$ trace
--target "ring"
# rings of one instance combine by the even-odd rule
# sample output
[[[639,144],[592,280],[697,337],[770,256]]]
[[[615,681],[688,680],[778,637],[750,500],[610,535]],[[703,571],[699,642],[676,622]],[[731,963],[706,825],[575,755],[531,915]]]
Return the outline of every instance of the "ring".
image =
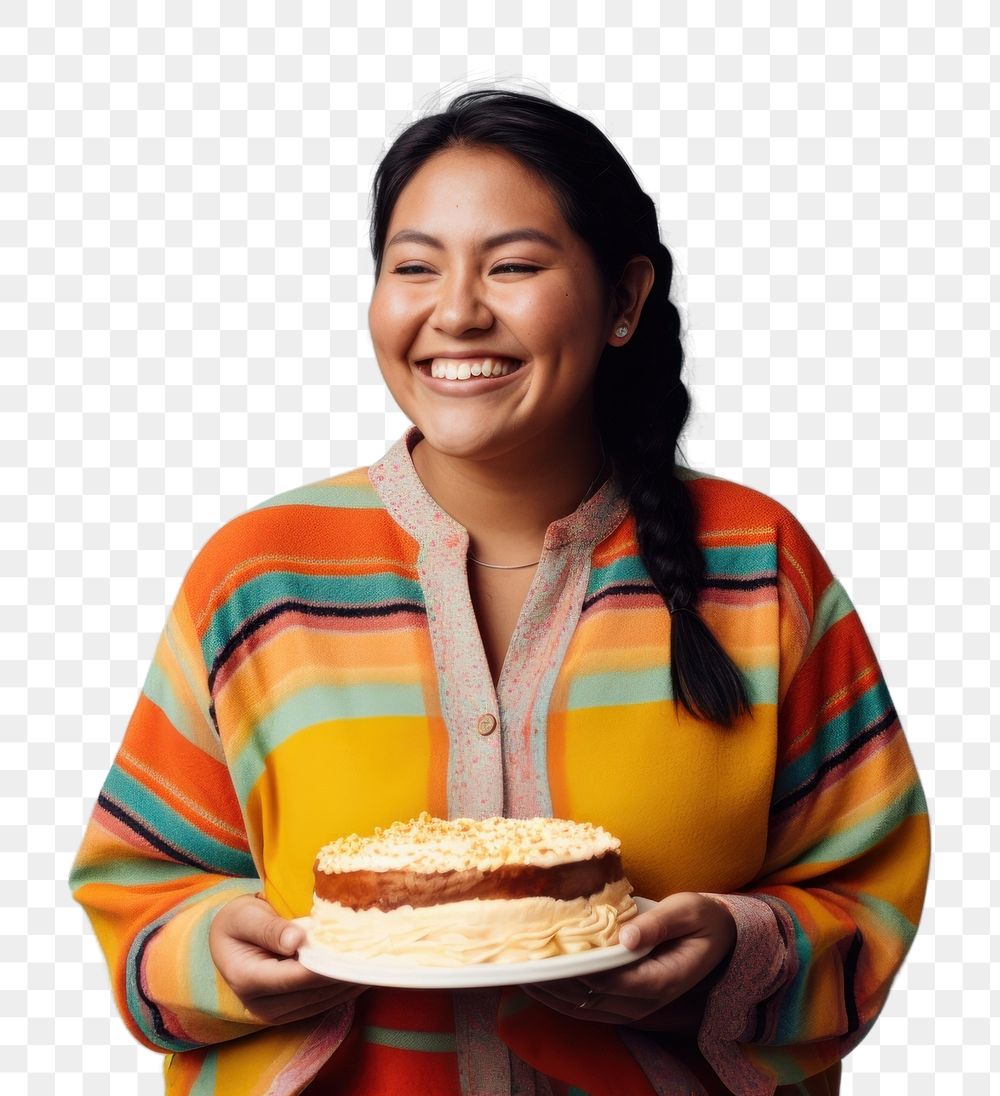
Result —
[[[594,998],[598,995],[594,989],[588,987],[587,994],[577,1007],[577,1010],[585,1010],[594,1006],[595,1002]]]

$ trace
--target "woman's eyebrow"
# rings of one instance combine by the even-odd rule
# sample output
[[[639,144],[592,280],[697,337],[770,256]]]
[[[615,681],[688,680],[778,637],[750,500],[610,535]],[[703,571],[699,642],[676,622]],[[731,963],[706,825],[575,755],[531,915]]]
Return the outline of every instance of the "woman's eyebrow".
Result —
[[[482,249],[487,250],[516,241],[526,241],[544,244],[561,251],[563,246],[553,237],[538,229],[526,227],[511,230],[488,237],[482,242]],[[441,250],[445,249],[444,244],[438,239],[426,233],[413,229],[403,229],[396,233],[388,243],[385,248],[401,243],[417,243]]]

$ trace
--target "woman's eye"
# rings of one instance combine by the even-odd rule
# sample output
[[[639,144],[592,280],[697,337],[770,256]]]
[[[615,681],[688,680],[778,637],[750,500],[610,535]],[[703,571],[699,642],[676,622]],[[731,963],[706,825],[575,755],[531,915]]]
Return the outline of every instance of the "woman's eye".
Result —
[[[505,263],[493,269],[491,273],[508,273],[533,272],[541,268],[523,264],[509,263]],[[428,267],[418,264],[408,264],[395,268],[393,273],[405,275],[414,273],[418,274],[425,273],[429,273]]]

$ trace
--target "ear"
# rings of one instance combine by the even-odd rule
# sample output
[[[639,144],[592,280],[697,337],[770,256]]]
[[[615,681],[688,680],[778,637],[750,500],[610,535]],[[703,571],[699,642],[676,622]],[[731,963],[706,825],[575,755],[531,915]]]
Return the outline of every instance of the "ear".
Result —
[[[611,319],[612,337],[608,340],[614,345],[624,345],[636,330],[643,307],[655,280],[655,271],[651,260],[646,255],[636,254],[629,259],[624,268],[614,292],[614,307]],[[628,324],[629,331],[624,337],[613,334],[615,328],[623,320]]]

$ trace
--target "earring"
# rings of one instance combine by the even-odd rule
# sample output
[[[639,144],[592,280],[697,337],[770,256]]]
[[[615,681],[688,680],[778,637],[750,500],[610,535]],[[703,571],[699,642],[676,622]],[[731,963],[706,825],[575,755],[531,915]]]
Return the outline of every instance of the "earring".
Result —
[[[624,338],[629,333],[629,326],[627,322],[622,320],[615,328],[614,334],[618,337]]]

